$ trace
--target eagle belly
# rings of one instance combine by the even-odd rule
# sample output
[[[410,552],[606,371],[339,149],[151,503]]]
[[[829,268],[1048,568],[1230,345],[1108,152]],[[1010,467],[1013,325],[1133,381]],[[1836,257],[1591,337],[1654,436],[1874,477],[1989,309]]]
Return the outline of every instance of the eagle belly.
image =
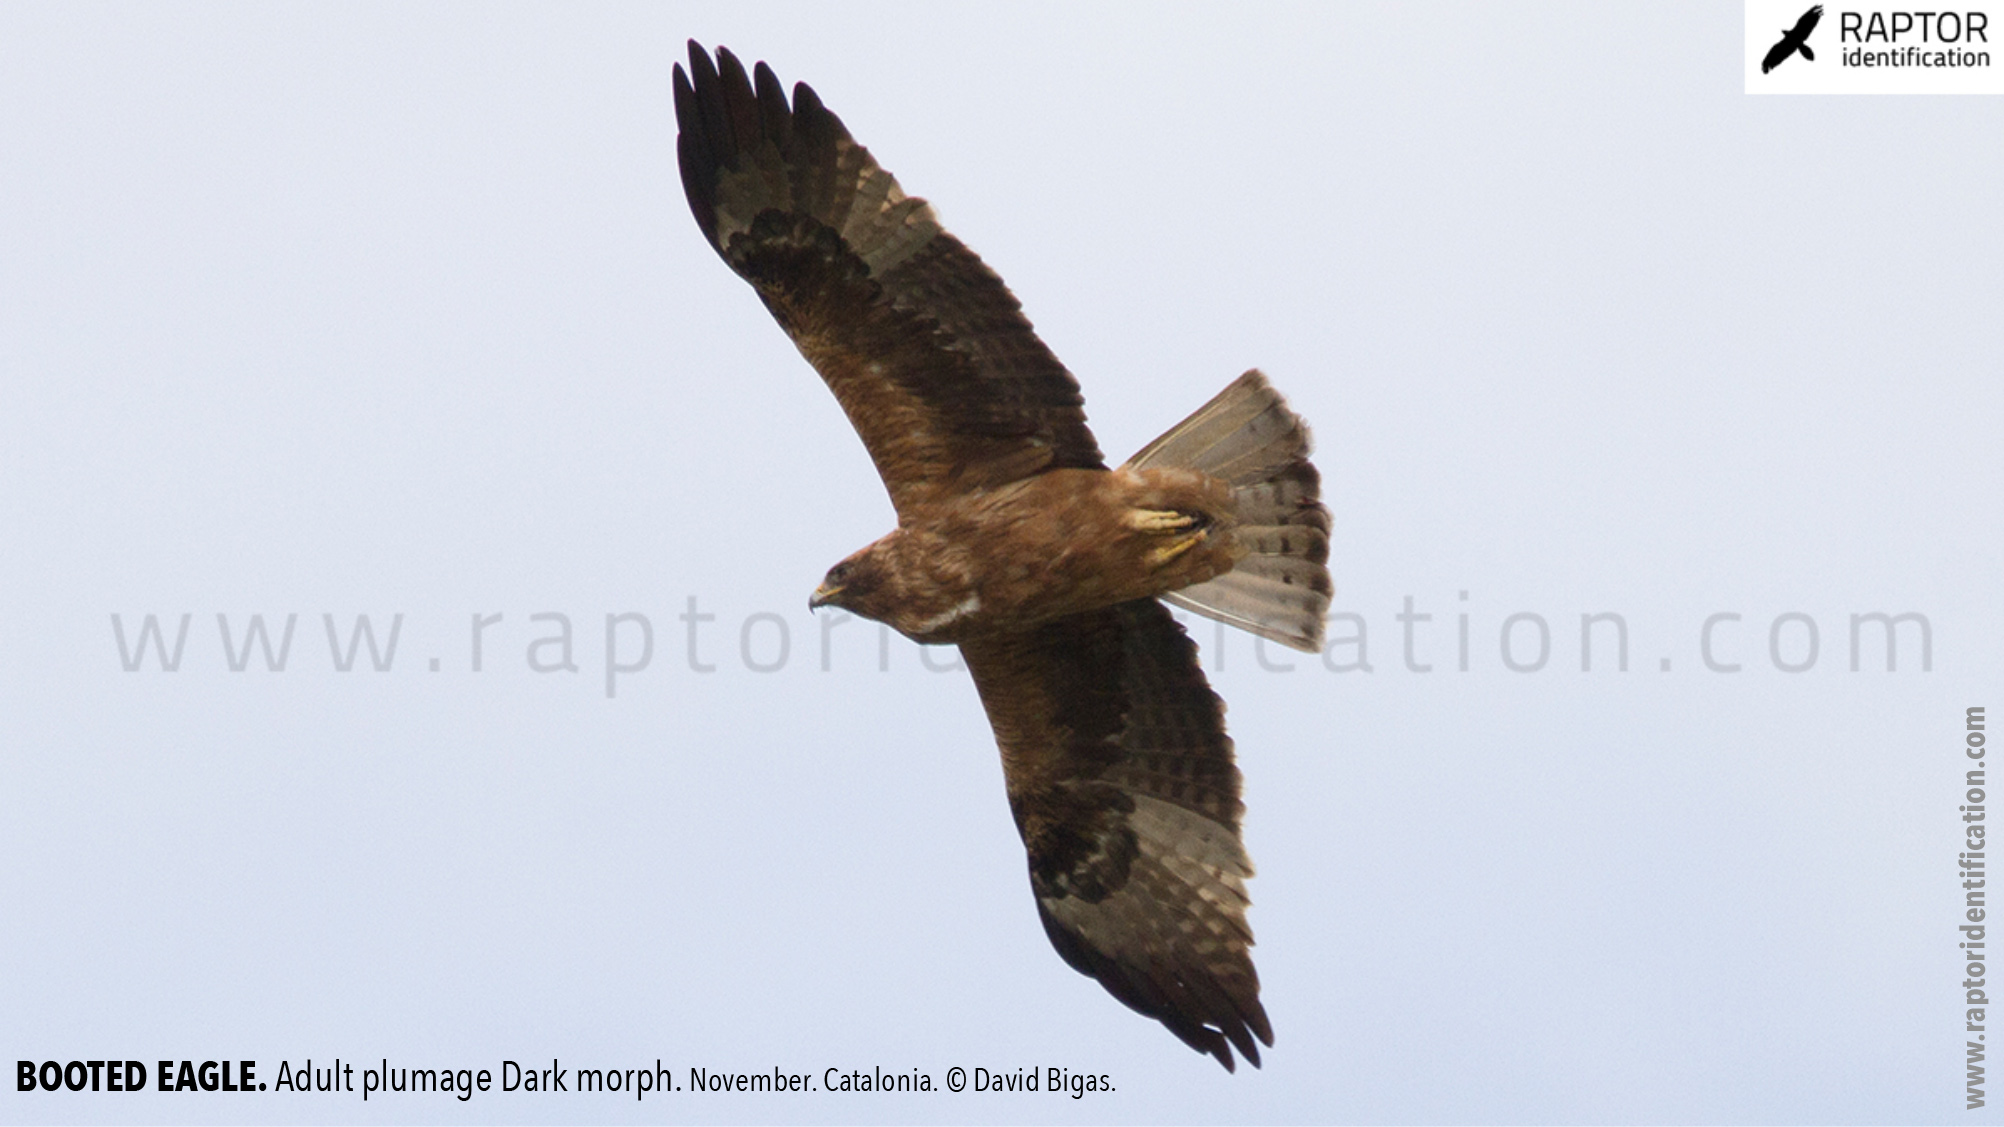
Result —
[[[1177,590],[1225,574],[1243,551],[1233,540],[1232,494],[1224,483],[1196,471],[1170,468],[1114,470],[1059,469],[994,489],[972,491],[940,504],[922,520],[909,522],[900,531],[901,577],[920,590],[909,590],[910,617],[890,625],[923,642],[951,642],[977,633],[1022,631],[1053,619]]]

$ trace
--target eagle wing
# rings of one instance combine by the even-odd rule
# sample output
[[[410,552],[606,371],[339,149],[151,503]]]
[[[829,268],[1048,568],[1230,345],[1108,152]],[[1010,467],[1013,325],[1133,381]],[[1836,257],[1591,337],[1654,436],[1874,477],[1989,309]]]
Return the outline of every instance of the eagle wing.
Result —
[[[1049,467],[1103,467],[1103,459],[1086,425],[1078,383],[1036,335],[1007,286],[970,249],[942,229],[929,204],[905,194],[805,83],[795,85],[791,106],[773,72],[761,61],[750,78],[732,53],[719,48],[715,62],[691,40],[689,70],[674,68],[680,173],[696,221],[727,264],[754,286],[766,306],[829,385],[868,449],[901,516],[943,494],[1016,480]]]
[[[1223,704],[1203,679],[1193,643],[1160,603],[1145,599],[1053,621],[1027,633],[982,635],[960,645],[1002,750],[1010,808],[1027,849],[1031,885],[1046,932],[1062,957],[1129,1006],[1159,1021],[1187,1044],[1233,1069],[1232,1046],[1257,1066],[1258,1042],[1271,1046],[1272,1036],[1251,958],[1245,881],[1254,871],[1240,841],[1240,777],[1223,724]]]

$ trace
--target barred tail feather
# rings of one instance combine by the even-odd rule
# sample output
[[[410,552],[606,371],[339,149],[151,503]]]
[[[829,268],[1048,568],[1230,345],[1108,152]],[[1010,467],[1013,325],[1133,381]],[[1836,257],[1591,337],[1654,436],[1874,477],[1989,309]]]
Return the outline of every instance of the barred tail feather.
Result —
[[[1319,498],[1319,474],[1309,460],[1311,441],[1307,426],[1259,371],[1246,372],[1196,412],[1135,455],[1127,464],[1133,468],[1156,466],[1195,469],[1226,482],[1232,489],[1238,523],[1233,533],[1244,553],[1232,572],[1163,596],[1165,601],[1300,650],[1319,652],[1333,586],[1327,570],[1329,517]]]

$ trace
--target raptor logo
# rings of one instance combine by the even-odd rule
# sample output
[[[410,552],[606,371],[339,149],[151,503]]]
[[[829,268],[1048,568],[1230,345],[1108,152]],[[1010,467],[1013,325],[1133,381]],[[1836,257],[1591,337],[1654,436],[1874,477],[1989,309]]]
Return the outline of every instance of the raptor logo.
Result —
[[[1820,20],[1824,9],[1821,5],[1814,5],[1802,15],[1791,29],[1784,30],[1782,38],[1769,49],[1762,62],[1762,74],[1768,73],[1799,51],[1806,60],[1814,61],[1815,56],[1806,41]]]

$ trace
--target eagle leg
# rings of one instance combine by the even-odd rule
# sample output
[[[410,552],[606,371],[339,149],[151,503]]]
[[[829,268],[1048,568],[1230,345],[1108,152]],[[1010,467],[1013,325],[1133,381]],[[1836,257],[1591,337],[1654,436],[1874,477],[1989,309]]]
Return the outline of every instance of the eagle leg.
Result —
[[[1179,531],[1189,528],[1197,519],[1189,514],[1170,510],[1156,510],[1136,508],[1128,510],[1123,519],[1129,528],[1148,533],[1166,533]]]
[[[1152,567],[1159,568],[1166,565],[1204,541],[1208,535],[1207,530],[1200,529],[1191,535],[1179,537],[1170,543],[1152,550],[1149,554],[1149,561]]]

